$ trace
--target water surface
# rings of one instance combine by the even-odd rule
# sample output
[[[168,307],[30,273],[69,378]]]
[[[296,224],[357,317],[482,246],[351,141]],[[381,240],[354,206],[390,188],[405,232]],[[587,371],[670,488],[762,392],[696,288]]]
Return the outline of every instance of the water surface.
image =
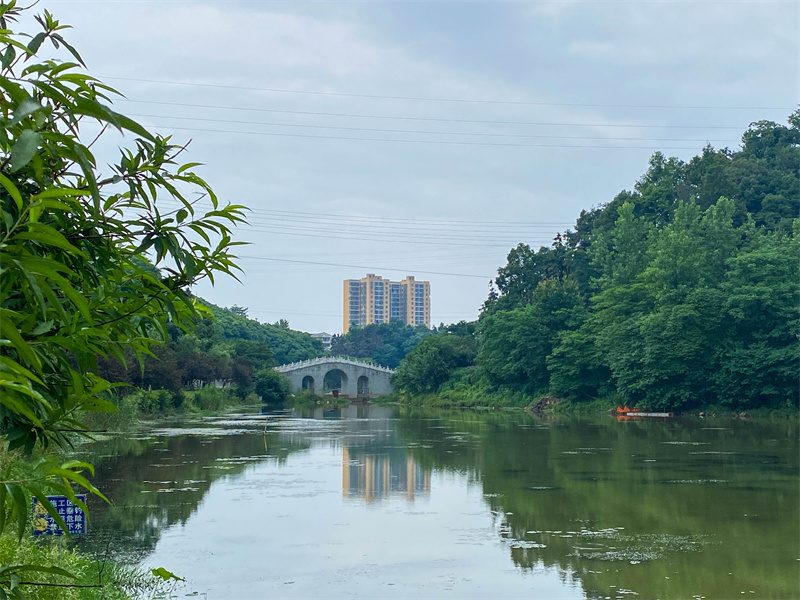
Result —
[[[91,446],[98,469],[98,485],[116,504],[112,507],[93,504],[91,532],[81,543],[92,549],[151,566],[162,566],[188,579],[180,595],[195,591],[210,598],[723,598],[800,598],[800,493],[798,489],[798,437],[796,424],[768,425],[738,420],[544,421],[520,412],[447,412],[353,405],[344,409],[232,415],[156,425]]]

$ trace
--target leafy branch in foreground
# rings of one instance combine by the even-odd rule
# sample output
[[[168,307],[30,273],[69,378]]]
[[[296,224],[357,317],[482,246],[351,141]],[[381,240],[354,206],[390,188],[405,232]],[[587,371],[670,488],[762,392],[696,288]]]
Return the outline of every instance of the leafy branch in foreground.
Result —
[[[0,432],[11,450],[19,447],[29,453],[38,445],[71,448],[70,432],[85,432],[81,415],[86,411],[114,411],[107,398],[110,384],[95,374],[97,357],[113,356],[124,362],[126,349],[141,359],[166,338],[168,321],[188,330],[199,313],[210,313],[187,292],[192,284],[220,273],[236,276],[231,228],[244,221],[244,206],[222,205],[210,186],[193,171],[198,163],[179,164],[178,159],[186,148],[154,134],[109,106],[118,93],[84,71],[83,59],[61,35],[66,28],[47,11],[36,17],[41,29],[35,36],[11,30],[24,11],[13,1],[0,4],[0,289]],[[19,537],[24,534],[28,497],[56,491],[76,500],[72,485],[100,494],[81,473],[92,470],[91,465],[73,462],[58,466],[37,465],[31,476],[13,480],[7,472],[0,486],[0,531],[9,519],[16,520]],[[92,148],[99,139],[119,134],[133,138],[106,175],[101,174]],[[0,588],[16,594],[18,576],[9,570],[0,572]],[[44,48],[51,47],[67,61],[40,58]],[[198,210],[198,198],[211,205],[211,210]],[[52,506],[44,505],[56,519]]]

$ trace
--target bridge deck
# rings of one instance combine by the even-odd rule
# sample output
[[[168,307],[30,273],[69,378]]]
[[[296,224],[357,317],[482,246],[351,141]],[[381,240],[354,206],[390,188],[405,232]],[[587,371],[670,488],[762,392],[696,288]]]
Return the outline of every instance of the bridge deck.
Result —
[[[394,373],[394,369],[387,367],[349,357],[339,356],[332,356],[330,357],[320,357],[303,361],[295,362],[278,366],[275,369],[282,372],[319,365],[341,363],[383,372]]]
[[[342,397],[355,398],[364,396],[376,397],[392,393],[391,378],[395,371],[391,368],[348,357],[328,356],[283,365],[274,368],[290,380],[293,393],[329,394],[336,390]],[[332,372],[336,372],[336,377],[330,378]]]

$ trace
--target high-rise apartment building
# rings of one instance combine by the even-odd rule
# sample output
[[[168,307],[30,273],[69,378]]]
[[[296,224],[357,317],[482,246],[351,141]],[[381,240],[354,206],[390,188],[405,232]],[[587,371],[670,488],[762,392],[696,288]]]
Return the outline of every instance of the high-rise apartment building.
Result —
[[[426,281],[416,281],[413,276],[407,276],[403,281],[395,282],[373,274],[367,274],[366,278],[344,280],[343,299],[343,333],[347,333],[353,324],[363,327],[370,324],[385,323],[397,319],[409,325],[424,325],[430,328],[430,283]]]

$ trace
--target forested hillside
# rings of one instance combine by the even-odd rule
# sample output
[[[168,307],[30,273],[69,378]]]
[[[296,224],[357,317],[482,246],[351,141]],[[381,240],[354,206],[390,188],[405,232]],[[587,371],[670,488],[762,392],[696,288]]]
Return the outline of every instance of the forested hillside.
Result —
[[[99,374],[110,381],[128,384],[129,388],[119,388],[123,396],[135,387],[147,390],[164,390],[170,393],[157,402],[178,407],[183,401],[182,391],[189,389],[202,388],[212,383],[222,384],[242,400],[251,392],[266,399],[280,400],[287,390],[281,387],[282,377],[273,371],[273,366],[320,356],[324,352],[321,343],[306,333],[289,329],[288,323],[264,324],[247,317],[246,310],[239,307],[223,308],[203,302],[213,315],[198,320],[191,334],[176,326],[168,325],[169,340],[167,344],[154,348],[154,356],[145,355],[142,366],[132,355],[125,366],[112,357],[99,359]]]
[[[743,136],[741,151],[706,149],[688,162],[653,154],[648,169],[631,191],[623,191],[607,204],[580,213],[574,230],[558,236],[552,245],[535,250],[523,242],[509,252],[507,265],[501,267],[474,333],[464,331],[425,340],[402,363],[394,380],[399,390],[411,393],[439,391],[451,403],[475,404],[490,396],[518,403],[546,393],[578,402],[600,397],[657,409],[688,409],[719,403],[735,408],[798,406],[800,254],[800,177],[800,113],[795,112],[786,126],[764,121],[753,123]],[[461,350],[474,346],[473,358]]]
[[[423,325],[419,326],[410,326],[397,319],[389,323],[371,324],[361,328],[354,326],[345,335],[333,335],[331,352],[336,355],[345,355],[360,358],[371,358],[375,363],[385,366],[395,368],[406,355],[432,331]]]

